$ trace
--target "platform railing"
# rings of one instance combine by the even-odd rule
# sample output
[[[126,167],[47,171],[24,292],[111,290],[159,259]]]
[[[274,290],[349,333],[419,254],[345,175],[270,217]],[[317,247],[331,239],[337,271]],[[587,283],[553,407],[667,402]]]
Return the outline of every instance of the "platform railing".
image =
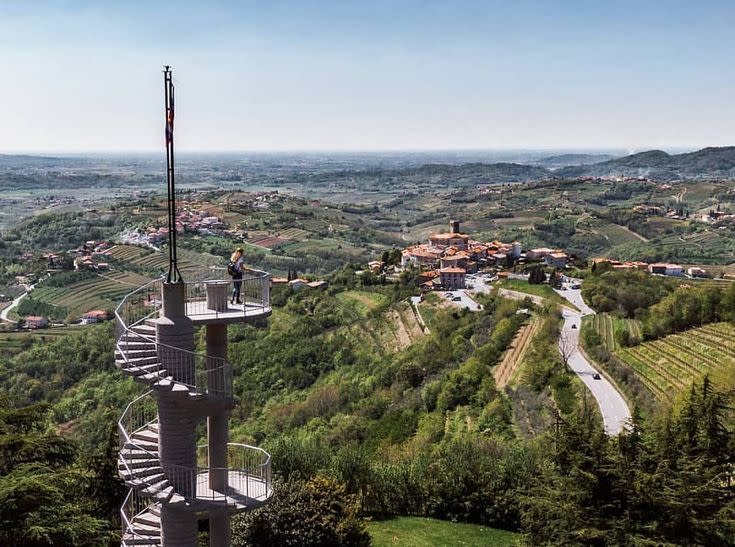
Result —
[[[210,316],[216,318],[224,314],[230,316],[242,314],[244,316],[256,316],[270,309],[270,276],[267,272],[250,269],[243,273],[241,278],[233,278],[227,274],[226,269],[214,267],[193,272],[187,272],[185,283],[186,287],[187,315],[195,318],[199,316]],[[239,288],[239,298],[237,298],[237,288]]]

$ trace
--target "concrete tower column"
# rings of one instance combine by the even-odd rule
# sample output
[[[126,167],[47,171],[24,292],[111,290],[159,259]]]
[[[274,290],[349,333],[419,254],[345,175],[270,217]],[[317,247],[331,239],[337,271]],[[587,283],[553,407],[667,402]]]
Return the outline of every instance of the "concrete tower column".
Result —
[[[209,477],[210,489],[221,492],[226,491],[228,483],[228,476],[227,472],[228,462],[227,454],[229,411],[223,407],[207,417],[209,464],[210,468]],[[219,389],[225,390],[231,393],[231,376],[222,374],[221,367],[226,360],[227,354],[227,326],[223,324],[208,324],[206,328],[206,353],[210,358],[207,364],[210,374],[210,385]],[[214,510],[210,511],[209,520],[209,533],[210,547],[227,547],[230,543],[230,518],[227,509],[218,511]]]
[[[192,410],[185,390],[168,392],[158,391],[159,433],[159,457],[167,478],[177,494],[189,499],[196,497],[196,427],[198,419]],[[166,346],[158,346],[158,356],[162,366],[175,381],[190,385],[195,384],[195,361],[192,353],[194,329],[192,321],[186,316],[185,284],[163,283],[162,288],[162,316],[156,320],[156,334],[157,342]],[[195,513],[184,507],[177,508],[163,503],[161,515],[161,528],[162,544],[168,547],[197,547],[197,519]]]

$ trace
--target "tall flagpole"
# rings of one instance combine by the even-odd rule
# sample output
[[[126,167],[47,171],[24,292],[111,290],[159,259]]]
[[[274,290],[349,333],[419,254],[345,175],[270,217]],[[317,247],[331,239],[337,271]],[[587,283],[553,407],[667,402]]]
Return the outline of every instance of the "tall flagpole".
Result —
[[[166,156],[167,162],[168,218],[169,268],[166,279],[168,283],[179,283],[183,281],[177,265],[176,219],[175,183],[174,160],[174,88],[170,66],[166,65],[164,69],[165,113],[165,124]]]

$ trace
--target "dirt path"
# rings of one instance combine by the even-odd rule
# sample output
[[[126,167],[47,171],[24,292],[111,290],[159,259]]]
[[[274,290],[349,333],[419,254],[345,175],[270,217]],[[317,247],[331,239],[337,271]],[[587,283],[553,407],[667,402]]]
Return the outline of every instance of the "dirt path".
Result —
[[[616,225],[620,227],[624,230],[626,231],[640,240],[644,242],[648,242],[650,240],[639,234],[637,233],[632,230],[630,230],[627,226],[616,224]]]
[[[686,187],[684,187],[683,191],[679,194],[677,195],[675,199],[677,203],[682,203],[684,196],[687,192],[688,188]]]
[[[502,389],[509,383],[528,348],[538,327],[538,321],[535,319],[529,323],[521,327],[511,343],[501,362],[493,371],[497,389]]]

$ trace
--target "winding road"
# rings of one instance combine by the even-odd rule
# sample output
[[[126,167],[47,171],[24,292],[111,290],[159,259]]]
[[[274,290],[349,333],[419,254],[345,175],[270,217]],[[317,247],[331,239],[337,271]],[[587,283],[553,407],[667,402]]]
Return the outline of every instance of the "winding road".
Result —
[[[560,338],[560,352],[564,344],[573,347],[568,359],[568,365],[578,376],[591,392],[598,404],[603,420],[605,431],[608,435],[617,435],[624,429],[631,418],[630,410],[625,400],[615,387],[604,375],[600,375],[582,353],[579,346],[579,335],[582,316],[596,313],[583,301],[580,290],[568,288],[564,290],[556,290],[559,295],[576,306],[580,311],[564,308],[562,312],[564,321]],[[579,283],[579,279],[572,282]],[[595,379],[596,373],[599,379]]]
[[[580,350],[579,341],[579,335],[582,317],[596,313],[583,300],[580,289],[571,289],[570,286],[581,284],[581,280],[573,280],[569,279],[566,290],[556,290],[560,296],[575,306],[579,311],[565,306],[561,308],[564,321],[559,342],[560,352],[568,354],[568,364],[571,370],[576,373],[592,394],[597,402],[603,420],[605,431],[608,435],[617,435],[625,428],[627,423],[631,418],[630,410],[625,400],[612,383],[603,375],[598,372]],[[543,297],[506,289],[499,288],[497,293],[505,298],[520,299],[529,298],[537,304],[542,305],[544,301]],[[488,293],[492,287],[483,283],[475,283],[474,290]],[[600,379],[594,379],[596,374]]]
[[[29,293],[36,285],[31,285],[26,287],[26,291],[17,297],[12,301],[10,305],[3,309],[0,313],[0,319],[4,322],[15,322],[7,317],[11,310],[18,306],[21,300],[26,297]]]

